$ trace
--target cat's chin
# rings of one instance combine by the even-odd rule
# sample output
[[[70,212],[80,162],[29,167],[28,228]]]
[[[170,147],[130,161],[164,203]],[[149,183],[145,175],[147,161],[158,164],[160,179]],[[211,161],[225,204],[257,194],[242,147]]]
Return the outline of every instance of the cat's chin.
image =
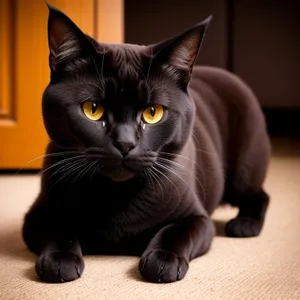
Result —
[[[116,182],[124,182],[129,180],[136,176],[136,173],[128,169],[120,168],[118,168],[114,170],[115,171],[106,172],[102,175],[104,175],[108,178]]]
[[[129,180],[134,177],[135,177],[135,174],[130,174],[126,175],[114,176],[109,176],[110,179],[116,182],[124,182]]]

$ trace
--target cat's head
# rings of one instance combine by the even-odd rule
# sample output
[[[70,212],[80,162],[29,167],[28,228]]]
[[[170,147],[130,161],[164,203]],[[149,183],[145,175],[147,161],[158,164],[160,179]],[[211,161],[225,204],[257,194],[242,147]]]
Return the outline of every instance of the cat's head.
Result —
[[[116,181],[124,181],[154,166],[161,152],[178,153],[186,143],[191,134],[195,110],[194,104],[188,93],[188,85],[191,77],[192,69],[210,18],[177,36],[154,45],[144,46],[125,44],[109,44],[99,43],[82,32],[67,16],[57,9],[49,5],[48,36],[50,53],[49,60],[51,72],[51,80],[43,95],[43,116],[46,129],[50,137],[56,144],[66,148],[78,149],[99,162],[99,169],[102,174]]]

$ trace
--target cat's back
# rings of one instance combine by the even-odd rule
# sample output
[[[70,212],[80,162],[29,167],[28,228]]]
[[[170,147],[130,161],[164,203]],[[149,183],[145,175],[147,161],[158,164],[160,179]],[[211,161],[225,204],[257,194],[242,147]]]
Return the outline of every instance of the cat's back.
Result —
[[[226,155],[226,145],[233,136],[236,136],[236,132],[247,129],[255,123],[257,130],[265,130],[265,121],[257,99],[253,92],[245,82],[237,76],[225,70],[215,67],[195,66],[190,86],[190,93],[196,105],[196,110],[195,131],[198,132],[204,127],[208,134],[211,138],[220,155],[223,157]]]
[[[246,151],[247,147],[260,137],[262,141],[267,142],[265,120],[256,97],[250,88],[237,76],[225,70],[214,67],[209,67],[195,66],[190,86],[189,92],[195,103],[196,109],[196,116],[194,125],[193,138],[196,150],[196,160],[198,165],[202,166],[202,170],[198,170],[198,178],[206,178],[207,190],[215,190],[218,195],[222,194],[225,186],[224,178],[230,169],[234,169],[239,162],[239,158],[241,153]],[[212,212],[214,204],[208,204],[207,210]],[[200,185],[199,194],[204,189]]]
[[[230,113],[236,113],[238,117],[247,113],[250,113],[260,117],[262,116],[258,101],[252,90],[250,88],[241,78],[234,74],[221,68],[205,66],[195,66],[190,86],[190,90],[197,107],[204,104],[204,105],[214,109],[211,111],[222,110],[222,115],[227,112]],[[201,113],[198,109],[196,113]]]

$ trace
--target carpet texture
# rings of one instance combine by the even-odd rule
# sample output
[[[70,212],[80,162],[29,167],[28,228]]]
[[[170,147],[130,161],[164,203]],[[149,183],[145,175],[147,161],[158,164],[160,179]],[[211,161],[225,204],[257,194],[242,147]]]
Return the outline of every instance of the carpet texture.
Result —
[[[294,151],[282,151],[278,150],[273,155],[265,187],[271,197],[271,201],[262,235],[256,238],[238,239],[224,237],[223,230],[225,222],[236,215],[237,211],[229,207],[219,208],[213,216],[217,229],[217,235],[213,242],[211,250],[208,254],[191,262],[189,270],[184,280],[170,284],[153,284],[144,282],[137,271],[138,258],[127,257],[89,256],[85,258],[86,267],[82,278],[73,282],[62,284],[46,284],[38,281],[34,271],[35,256],[27,250],[21,238],[20,229],[23,216],[39,190],[39,179],[38,175],[6,176],[0,176],[0,299],[44,300],[49,299],[98,299],[249,299],[300,299],[300,158],[298,150]]]

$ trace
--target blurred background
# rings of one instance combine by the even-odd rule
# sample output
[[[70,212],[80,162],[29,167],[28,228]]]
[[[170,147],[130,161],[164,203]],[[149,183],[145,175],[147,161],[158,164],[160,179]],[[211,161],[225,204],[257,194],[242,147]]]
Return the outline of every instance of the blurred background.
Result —
[[[158,1],[144,0],[52,0],[48,2],[64,11],[85,32],[101,41],[117,43],[122,42],[144,44],[154,43],[177,34],[192,26],[213,14],[213,19],[206,36],[196,64],[221,67],[237,74],[248,83],[258,97],[266,118],[269,132],[275,144],[288,143],[291,151],[298,151],[292,148],[299,144],[300,128],[300,0],[251,0],[162,0]],[[0,172],[14,172],[19,169],[35,171],[41,167],[42,160],[28,161],[43,154],[48,140],[41,117],[41,101],[42,93],[49,81],[47,33],[47,24],[48,10],[43,0],[0,0]]]

